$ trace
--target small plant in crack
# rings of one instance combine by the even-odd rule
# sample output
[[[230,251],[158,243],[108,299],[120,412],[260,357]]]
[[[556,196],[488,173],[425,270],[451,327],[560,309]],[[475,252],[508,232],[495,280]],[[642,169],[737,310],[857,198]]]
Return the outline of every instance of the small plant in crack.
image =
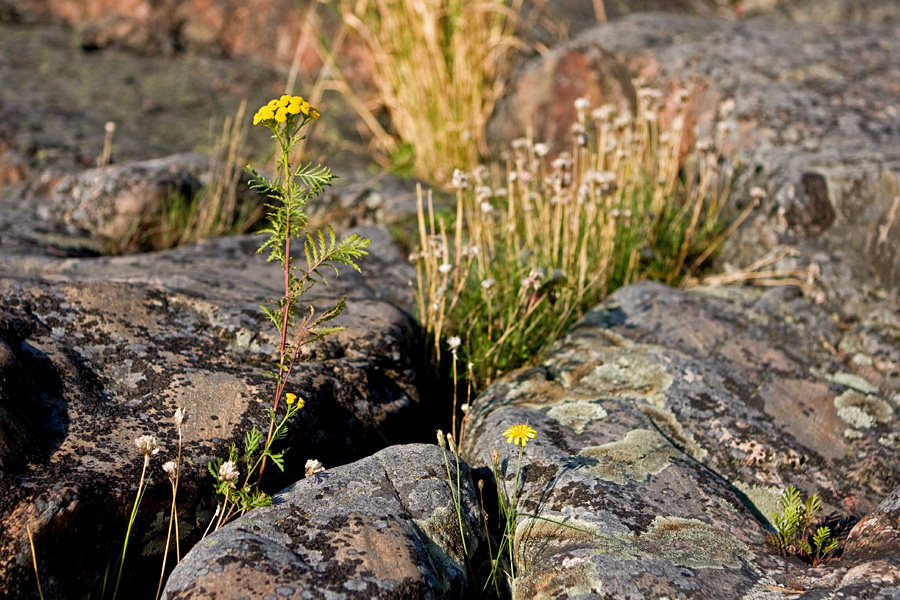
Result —
[[[268,460],[284,471],[284,450],[275,453],[274,443],[286,437],[288,421],[304,407],[304,399],[284,391],[294,367],[302,359],[301,349],[343,329],[327,324],[344,311],[345,297],[323,312],[317,313],[311,305],[300,307],[302,297],[317,283],[327,283],[323,271],[330,269],[337,275],[339,264],[361,271],[356,262],[366,255],[370,241],[354,233],[339,241],[330,226],[311,234],[307,233],[308,216],[304,209],[334,179],[330,169],[321,165],[293,165],[292,158],[298,150],[304,127],[320,117],[319,111],[300,96],[284,95],[262,106],[253,117],[253,125],[261,124],[271,130],[277,151],[275,176],[271,180],[248,165],[247,170],[253,177],[253,187],[268,197],[268,225],[260,233],[268,237],[257,251],[269,253],[268,260],[280,262],[283,274],[283,296],[261,310],[280,332],[274,369],[269,373],[275,381],[268,432],[253,428],[244,437],[243,461],[236,447],[232,446],[227,460],[219,459],[210,463],[209,469],[216,481],[216,493],[224,498],[219,504],[214,518],[217,529],[230,519],[255,507],[271,504],[271,499],[258,488]],[[301,266],[292,256],[292,242],[296,239],[302,240],[306,266]],[[278,411],[283,397],[287,403],[286,410]]]
[[[816,494],[810,494],[803,502],[798,490],[791,485],[783,494],[780,500],[781,514],[773,513],[773,522],[776,530],[767,537],[766,544],[777,553],[787,556],[795,556],[812,566],[818,566],[833,558],[839,548],[839,541],[828,526],[822,525],[814,527],[821,509],[821,501]]]

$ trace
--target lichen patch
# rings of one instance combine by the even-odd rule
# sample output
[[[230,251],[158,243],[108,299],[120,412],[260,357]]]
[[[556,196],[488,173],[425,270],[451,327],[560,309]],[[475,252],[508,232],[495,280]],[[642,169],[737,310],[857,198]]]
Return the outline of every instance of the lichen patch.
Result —
[[[572,429],[576,434],[580,434],[584,433],[586,426],[591,422],[605,419],[608,414],[599,401],[568,400],[560,403],[550,408],[546,414],[550,417],[556,420],[561,424]]]
[[[596,366],[580,380],[580,385],[588,387],[600,396],[641,400],[661,408],[665,405],[665,391],[673,384],[673,378],[652,355],[638,349],[622,349],[610,354],[610,359]]]
[[[859,429],[868,429],[876,424],[889,422],[893,416],[893,409],[889,403],[873,395],[864,394],[854,389],[848,389],[833,400],[838,416],[853,427]]]
[[[577,454],[581,460],[581,468],[596,478],[622,485],[630,480],[640,482],[644,481],[651,475],[655,475],[666,469],[670,463],[670,459],[678,454],[678,450],[665,437],[655,430],[637,429],[628,432],[623,439],[598,446],[586,447]]]
[[[657,516],[645,532],[638,536],[633,545],[640,551],[654,557],[665,558],[676,564],[691,568],[740,568],[743,562],[748,562],[753,558],[753,554],[745,544],[721,527],[698,520],[671,516],[667,517]]]

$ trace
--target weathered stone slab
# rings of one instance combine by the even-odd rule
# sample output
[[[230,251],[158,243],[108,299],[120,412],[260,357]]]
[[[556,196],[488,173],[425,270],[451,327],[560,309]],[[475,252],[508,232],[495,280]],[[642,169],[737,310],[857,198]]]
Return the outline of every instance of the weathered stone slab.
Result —
[[[392,446],[358,462],[322,472],[289,487],[278,494],[272,507],[256,510],[210,535],[183,559],[169,579],[162,597],[168,600],[247,598],[370,598],[425,599],[477,597],[479,589],[467,560],[484,560],[486,546],[475,490],[466,464],[460,463],[462,521],[467,533],[464,542],[442,452],[434,445]],[[456,479],[456,463],[448,452],[451,476]]]
[[[820,309],[794,294],[777,291],[761,295],[734,290],[719,297],[644,283],[623,288],[579,321],[540,366],[515,372],[495,383],[474,403],[463,453],[473,465],[490,465],[492,451],[499,450],[507,488],[514,484],[517,450],[499,437],[514,423],[529,423],[539,433],[526,446],[520,512],[560,523],[520,516],[516,526],[517,576],[513,598],[590,597],[772,598],[796,587],[814,598],[845,589],[861,598],[892,593],[898,564],[889,555],[897,533],[882,524],[878,529],[891,537],[872,555],[849,549],[869,542],[850,544],[845,557],[815,569],[772,553],[764,543],[781,492],[792,484],[806,494],[817,493],[845,536],[852,522],[874,509],[900,482],[896,432],[900,423],[898,390],[877,385],[846,366],[829,349],[840,343],[841,331]],[[857,572],[881,573],[859,590]],[[892,514],[887,507],[874,514]]]

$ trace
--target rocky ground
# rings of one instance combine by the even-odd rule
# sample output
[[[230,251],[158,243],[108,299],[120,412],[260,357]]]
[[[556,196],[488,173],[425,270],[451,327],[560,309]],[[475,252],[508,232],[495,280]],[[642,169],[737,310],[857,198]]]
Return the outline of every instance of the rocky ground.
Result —
[[[809,272],[816,281],[801,287],[673,289],[643,283],[622,290],[582,319],[541,365],[502,378],[473,403],[463,455],[462,513],[458,516],[444,479],[443,456],[429,443],[442,421],[420,363],[409,283],[415,276],[385,227],[411,213],[414,183],[372,170],[352,116],[337,97],[326,97],[311,156],[327,160],[341,178],[323,210],[374,241],[361,275],[346,273],[311,299],[318,306],[347,294],[346,331],[312,353],[294,383],[309,405],[290,434],[293,468],[272,490],[299,479],[305,458],[319,458],[329,470],[288,487],[271,507],[233,523],[189,554],[170,579],[164,597],[475,597],[481,593],[490,539],[479,524],[477,480],[493,494],[492,451],[501,451],[500,485],[512,487],[515,455],[499,433],[516,422],[529,422],[539,433],[528,445],[518,511],[557,522],[520,516],[516,525],[517,578],[505,593],[517,598],[560,597],[609,598],[888,598],[900,595],[897,505],[900,391],[900,184],[900,12],[893,2],[742,2],[728,8],[700,1],[667,4],[682,14],[620,14],[657,4],[607,2],[611,24],[589,28],[592,3],[559,3],[574,39],[522,64],[490,128],[498,148],[533,126],[550,143],[564,144],[578,96],[627,106],[636,96],[635,77],[671,97],[688,85],[694,90],[698,128],[742,167],[729,201],[735,214],[751,201],[750,188],[763,188],[765,197],[721,251],[719,270],[743,268],[767,253],[790,247],[771,268]],[[202,151],[242,98],[252,107],[281,92],[297,29],[270,17],[288,9],[277,1],[261,2],[252,16],[233,3],[72,3],[35,0],[0,6],[0,487],[0,596],[36,599],[27,529],[34,537],[44,595],[49,598],[88,597],[119,544],[141,466],[131,438],[150,432],[164,442],[161,461],[171,458],[176,438],[170,416],[179,405],[188,409],[182,521],[186,544],[198,538],[213,509],[205,465],[250,425],[265,426],[266,367],[275,343],[257,305],[278,294],[278,271],[256,254],[252,236],[213,240],[166,252],[115,257],[98,256],[103,236],[130,199],[154,197],[154,180],[204,181]],[[813,569],[764,545],[777,495],[789,484],[819,495],[844,544],[841,557]],[[160,471],[148,491],[134,534],[128,597],[155,585],[165,533],[169,485]],[[112,167],[90,172],[101,152],[106,121],[116,122]],[[252,18],[278,49],[275,55],[233,23]],[[268,137],[251,130],[248,156],[264,161]]]

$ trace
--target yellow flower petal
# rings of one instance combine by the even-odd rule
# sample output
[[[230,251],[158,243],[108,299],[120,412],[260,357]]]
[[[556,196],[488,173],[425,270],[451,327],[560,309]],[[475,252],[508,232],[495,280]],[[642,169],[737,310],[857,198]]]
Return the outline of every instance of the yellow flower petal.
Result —
[[[517,424],[512,426],[503,432],[502,436],[507,438],[508,443],[522,446],[524,448],[529,439],[533,439],[536,435],[536,431],[527,424]]]

